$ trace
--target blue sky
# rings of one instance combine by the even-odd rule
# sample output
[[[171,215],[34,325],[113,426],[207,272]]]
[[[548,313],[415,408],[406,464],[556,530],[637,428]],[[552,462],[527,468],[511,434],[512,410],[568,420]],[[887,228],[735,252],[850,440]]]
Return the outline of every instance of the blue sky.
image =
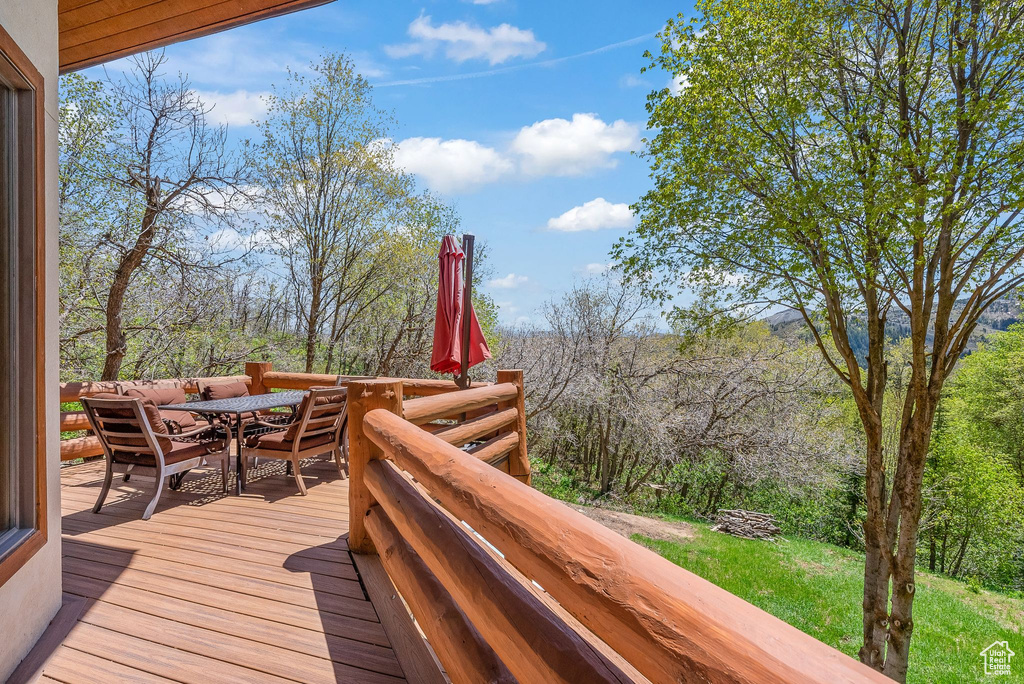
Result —
[[[188,73],[194,87],[215,105],[214,118],[229,123],[233,138],[254,134],[247,122],[261,114],[260,95],[284,79],[285,67],[301,68],[326,51],[346,51],[374,86],[374,103],[393,112],[398,124],[393,133],[400,163],[459,210],[464,228],[488,243],[494,279],[481,285],[499,302],[503,322],[540,321],[536,309],[574,283],[606,267],[611,246],[633,223],[627,207],[648,189],[646,164],[630,152],[639,149],[646,121],[645,100],[648,91],[668,85],[665,73],[641,74],[644,50],[657,48],[654,36],[668,18],[691,7],[677,2],[557,2],[490,0],[386,3],[342,1],[173,46],[167,50],[171,69]]]

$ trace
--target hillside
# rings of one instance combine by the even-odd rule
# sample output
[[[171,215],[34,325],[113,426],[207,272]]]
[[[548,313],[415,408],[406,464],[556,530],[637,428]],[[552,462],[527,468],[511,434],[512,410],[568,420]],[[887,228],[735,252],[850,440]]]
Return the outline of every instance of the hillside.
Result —
[[[1017,295],[1010,295],[994,303],[982,316],[976,329],[972,335],[966,353],[970,353],[992,333],[1005,330],[1011,325],[1022,320],[1020,300]],[[786,310],[764,318],[774,333],[782,337],[798,336],[810,339],[810,335],[800,314],[792,310]],[[867,349],[867,333],[863,318],[856,316],[851,318],[849,325],[852,346],[859,357],[865,357]],[[895,310],[891,313],[886,328],[891,341],[897,341],[908,336],[910,331],[909,318],[900,310]],[[958,300],[954,310],[954,315],[962,311],[967,299]]]
[[[746,540],[711,531],[707,525],[690,522],[691,539],[652,539],[642,532],[632,534],[633,539],[649,547],[671,561],[703,577],[828,644],[854,657],[860,645],[864,554],[804,539],[788,538],[776,543]],[[981,589],[973,590],[964,584],[939,575],[918,572],[918,595],[914,605],[915,624],[908,684],[985,682],[980,651],[996,640],[1007,640],[1013,645],[1024,645],[1024,600]]]

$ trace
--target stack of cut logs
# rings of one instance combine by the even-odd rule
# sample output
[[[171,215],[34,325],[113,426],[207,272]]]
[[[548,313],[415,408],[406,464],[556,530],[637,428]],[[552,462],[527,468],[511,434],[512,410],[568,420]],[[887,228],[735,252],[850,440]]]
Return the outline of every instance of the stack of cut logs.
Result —
[[[715,525],[710,529],[748,539],[759,539],[773,541],[775,537],[782,532],[771,515],[763,513],[741,510],[731,510],[719,509]]]

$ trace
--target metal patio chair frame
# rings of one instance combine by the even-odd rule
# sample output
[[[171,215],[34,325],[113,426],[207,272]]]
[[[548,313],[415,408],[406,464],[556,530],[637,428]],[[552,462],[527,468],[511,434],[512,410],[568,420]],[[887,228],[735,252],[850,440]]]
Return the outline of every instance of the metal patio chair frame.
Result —
[[[154,512],[162,493],[165,479],[169,476],[177,475],[200,466],[203,462],[220,461],[223,491],[227,492],[229,478],[231,434],[230,426],[220,426],[226,431],[226,439],[211,440],[210,444],[223,443],[222,449],[170,463],[166,462],[166,455],[145,411],[142,399],[82,398],[82,403],[91,428],[99,439],[105,455],[106,469],[103,486],[92,512],[99,512],[108,494],[116,466],[125,468],[125,474],[142,470],[152,472],[155,478],[155,491],[142,516],[142,520],[148,520]],[[205,425],[185,433],[160,435],[170,441],[182,441],[210,431],[210,425]],[[97,411],[119,411],[133,414],[113,417],[97,415]],[[138,440],[141,438],[146,443],[135,445],[118,444],[118,441],[126,439]],[[152,464],[140,462],[150,455],[153,460]],[[135,462],[128,462],[124,456],[135,457]],[[192,440],[189,444],[198,444]]]

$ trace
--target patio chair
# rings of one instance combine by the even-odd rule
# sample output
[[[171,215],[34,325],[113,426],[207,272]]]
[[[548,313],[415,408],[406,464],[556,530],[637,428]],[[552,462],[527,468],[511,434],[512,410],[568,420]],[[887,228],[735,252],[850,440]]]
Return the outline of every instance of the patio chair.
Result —
[[[245,471],[247,458],[274,458],[288,461],[300,493],[306,496],[307,490],[301,474],[300,460],[324,454],[332,454],[341,477],[346,477],[347,467],[347,456],[343,458],[341,440],[346,414],[346,391],[343,386],[322,388],[311,388],[298,407],[291,423],[285,426],[258,421],[254,425],[272,429],[272,431],[251,436],[246,440],[243,451],[243,482],[246,477]]]
[[[156,479],[154,494],[141,519],[147,520],[151,517],[162,493],[165,477],[177,475],[211,461],[220,461],[223,491],[227,493],[231,437],[230,428],[226,428],[226,437],[201,439],[203,433],[215,435],[209,426],[202,426],[194,430],[171,436],[155,403],[149,399],[129,398],[112,393],[99,395],[81,400],[92,429],[99,439],[106,459],[106,470],[104,482],[93,512],[99,512],[109,491],[115,467],[152,470]]]

